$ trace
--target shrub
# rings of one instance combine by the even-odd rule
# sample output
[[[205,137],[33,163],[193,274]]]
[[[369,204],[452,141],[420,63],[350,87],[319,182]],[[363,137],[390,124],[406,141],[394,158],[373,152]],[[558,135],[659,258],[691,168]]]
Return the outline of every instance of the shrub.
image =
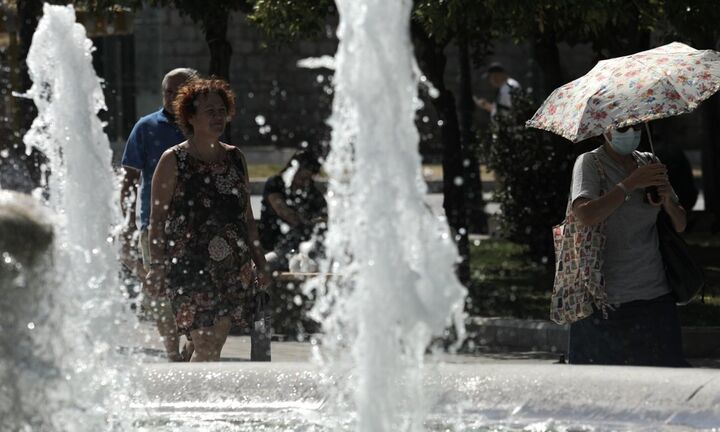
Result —
[[[498,114],[487,129],[479,132],[477,152],[480,160],[495,173],[497,185],[493,200],[500,205],[502,213],[499,223],[501,235],[510,241],[527,245],[530,256],[536,260],[550,265],[554,262],[551,227],[562,221],[567,203],[572,167],[576,154],[569,142],[553,134],[525,127],[525,122],[536,112],[537,106],[528,92],[517,88],[513,93],[513,109]]]

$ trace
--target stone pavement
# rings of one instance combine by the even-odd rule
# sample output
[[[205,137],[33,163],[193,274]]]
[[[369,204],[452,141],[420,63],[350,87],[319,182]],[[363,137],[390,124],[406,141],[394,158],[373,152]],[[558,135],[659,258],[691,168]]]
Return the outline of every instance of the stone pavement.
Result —
[[[471,353],[456,354],[454,355],[443,353],[437,355],[442,362],[457,364],[488,363],[503,362],[515,364],[547,364],[557,362],[559,357],[554,353],[526,351],[518,350],[512,351],[481,349]],[[127,342],[134,347],[133,349],[146,355],[145,361],[149,363],[166,361],[163,348],[153,324],[149,322],[141,322],[134,336]],[[273,362],[306,362],[312,359],[313,344],[309,341],[305,342],[289,341],[273,341],[271,346]],[[250,362],[250,336],[234,336],[230,335],[226,343],[221,356],[221,361],[234,362],[232,361]]]
[[[468,343],[468,350],[498,350],[554,353],[558,357],[567,351],[568,326],[558,325],[550,321],[542,320],[526,320],[510,318],[488,317],[472,317],[467,323]],[[683,348],[686,356],[693,365],[705,367],[720,367],[720,327],[683,327]]]
[[[464,349],[462,353],[456,354],[441,353],[436,356],[442,362],[454,364],[491,364],[495,363],[512,364],[548,364],[557,363],[561,357],[561,350],[552,351],[529,347],[517,347],[510,343],[504,347],[497,344],[474,345],[471,350]],[[163,348],[152,323],[146,322],[141,322],[133,337],[128,342],[134,350],[146,354],[145,363],[166,362]],[[308,362],[312,357],[313,344],[308,341],[304,342],[290,341],[272,341],[272,362],[294,363],[299,362]],[[250,336],[229,336],[221,356],[221,362],[250,362]],[[695,367],[720,368],[720,358],[694,358],[689,360]],[[499,341],[509,341],[504,336],[500,336]],[[474,328],[468,327],[470,333]],[[470,335],[475,342],[475,337]],[[528,328],[521,326],[517,328]],[[524,335],[520,338],[529,336]]]

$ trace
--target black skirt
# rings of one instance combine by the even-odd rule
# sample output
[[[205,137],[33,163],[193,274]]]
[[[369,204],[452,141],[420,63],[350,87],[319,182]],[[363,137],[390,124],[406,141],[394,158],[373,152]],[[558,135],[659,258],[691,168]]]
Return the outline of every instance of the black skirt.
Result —
[[[676,305],[671,293],[651,300],[642,300],[625,303],[618,306],[613,310],[608,310],[608,319],[604,319],[601,312],[597,311],[591,316],[571,324],[568,351],[568,359],[571,364],[625,365],[643,366],[690,367],[685,359],[682,350],[681,329]]]

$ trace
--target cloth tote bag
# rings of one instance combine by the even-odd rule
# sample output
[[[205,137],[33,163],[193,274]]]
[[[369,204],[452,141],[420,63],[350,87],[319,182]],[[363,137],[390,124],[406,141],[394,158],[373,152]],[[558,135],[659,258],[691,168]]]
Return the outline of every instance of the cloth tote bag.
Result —
[[[589,226],[582,225],[576,218],[572,210],[572,201],[569,197],[564,221],[553,228],[553,234],[555,254],[555,276],[551,303],[550,318],[558,324],[572,323],[589,316],[597,309],[602,311],[605,317],[608,304],[604,278],[602,273],[603,255],[606,239],[604,232],[605,222]],[[601,182],[601,196],[609,189],[607,176],[597,155],[592,154]]]

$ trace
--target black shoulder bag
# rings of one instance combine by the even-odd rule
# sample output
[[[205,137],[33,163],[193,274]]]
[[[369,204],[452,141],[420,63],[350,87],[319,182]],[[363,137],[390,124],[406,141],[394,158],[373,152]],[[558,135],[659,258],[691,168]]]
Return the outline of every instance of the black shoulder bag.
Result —
[[[703,270],[695,261],[689,251],[686,243],[682,237],[675,229],[671,219],[665,210],[661,208],[656,224],[659,242],[659,249],[663,260],[667,281],[673,295],[678,304],[687,304],[702,290],[702,298],[704,302],[704,288],[705,284]],[[655,155],[649,161],[634,152],[635,159],[640,163],[647,164],[652,162]],[[657,195],[657,188],[646,188],[645,193]]]
[[[704,291],[705,282],[703,270],[693,259],[683,238],[674,230],[670,216],[662,209],[657,218],[657,229],[659,241],[659,247],[664,264],[667,281],[672,292],[678,304],[688,304],[699,292]]]

